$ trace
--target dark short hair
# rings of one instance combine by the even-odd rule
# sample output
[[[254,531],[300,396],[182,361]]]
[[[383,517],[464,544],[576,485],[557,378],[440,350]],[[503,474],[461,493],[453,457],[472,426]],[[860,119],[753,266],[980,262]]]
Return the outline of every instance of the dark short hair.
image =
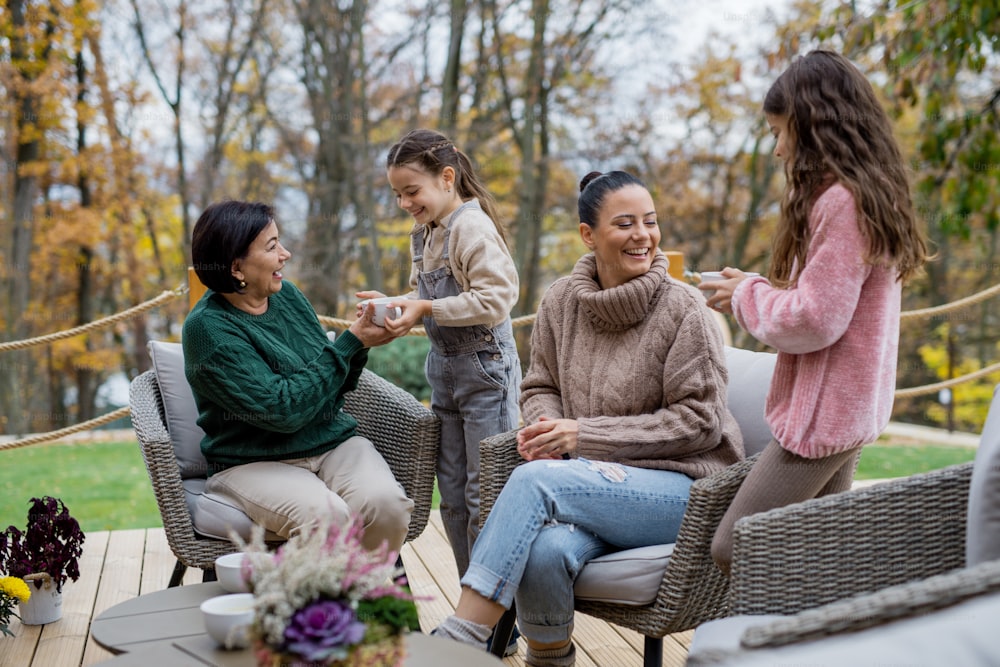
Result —
[[[237,280],[232,276],[232,265],[234,261],[246,257],[250,246],[263,229],[274,220],[273,206],[259,202],[247,202],[230,200],[210,204],[198,218],[193,231],[192,242],[192,255],[193,267],[200,281],[207,287],[218,293],[231,293],[240,291]]]
[[[592,227],[596,225],[601,207],[608,194],[631,185],[637,185],[644,188],[646,187],[643,182],[632,174],[622,171],[614,171],[603,173],[593,171],[584,176],[580,183],[580,195],[578,201],[578,213],[580,222]]]

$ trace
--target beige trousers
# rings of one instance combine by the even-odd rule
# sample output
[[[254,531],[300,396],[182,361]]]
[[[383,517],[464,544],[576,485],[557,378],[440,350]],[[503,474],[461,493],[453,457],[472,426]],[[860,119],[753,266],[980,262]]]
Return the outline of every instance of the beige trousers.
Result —
[[[347,525],[353,513],[361,516],[365,529],[363,543],[367,549],[377,549],[385,540],[391,550],[398,551],[406,536],[413,505],[381,456],[370,441],[360,436],[354,436],[324,454],[306,458],[254,462],[233,467],[211,475],[204,490],[226,496],[255,522],[284,538],[324,515],[331,515],[339,525]]]

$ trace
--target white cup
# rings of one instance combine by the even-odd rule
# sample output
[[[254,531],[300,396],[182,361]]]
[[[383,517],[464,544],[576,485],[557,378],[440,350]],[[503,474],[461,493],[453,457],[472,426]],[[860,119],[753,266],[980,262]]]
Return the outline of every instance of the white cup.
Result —
[[[241,552],[219,556],[215,561],[215,569],[217,580],[223,588],[229,593],[244,593],[249,592],[248,583],[243,579],[242,568],[245,554]]]
[[[706,271],[704,272],[700,272],[700,283],[705,283],[726,280],[721,271]],[[706,299],[712,296],[715,292],[715,290],[701,290]],[[754,272],[745,272],[746,277],[753,277],[761,274]]]
[[[249,593],[240,593],[213,597],[201,603],[200,607],[203,617],[206,632],[218,643],[228,649],[246,648],[249,644],[249,629],[252,623],[254,615],[254,595]]]
[[[385,319],[387,316],[391,319],[398,319],[402,314],[402,309],[398,306],[388,310],[388,304],[402,300],[406,297],[380,297],[372,299],[366,299],[359,304],[363,309],[367,309],[368,303],[373,303],[375,308],[373,320],[375,325],[385,327]]]

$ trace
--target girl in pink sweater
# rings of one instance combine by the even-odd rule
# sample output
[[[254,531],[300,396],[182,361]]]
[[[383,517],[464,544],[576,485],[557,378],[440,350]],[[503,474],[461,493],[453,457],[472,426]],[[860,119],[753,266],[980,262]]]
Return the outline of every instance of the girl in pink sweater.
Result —
[[[914,217],[904,164],[887,117],[866,78],[844,56],[819,49],[795,60],[770,88],[764,100],[765,117],[776,140],[774,155],[784,161],[787,182],[768,277],[750,277],[738,269],[725,268],[722,281],[707,282],[699,287],[715,291],[707,305],[733,315],[741,327],[779,352],[766,406],[766,417],[775,438],[751,470],[718,528],[711,550],[719,567],[728,574],[732,556],[732,529],[739,517],[849,489],[862,446],[875,440],[890,419],[895,383],[902,283],[916,272],[928,257],[926,243]]]

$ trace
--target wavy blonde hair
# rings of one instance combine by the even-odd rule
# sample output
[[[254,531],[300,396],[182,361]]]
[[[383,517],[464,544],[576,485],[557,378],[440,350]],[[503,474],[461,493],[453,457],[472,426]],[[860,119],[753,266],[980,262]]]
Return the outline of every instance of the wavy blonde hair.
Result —
[[[929,258],[926,238],[915,219],[905,164],[894,137],[889,119],[879,102],[869,81],[849,60],[832,51],[816,50],[796,59],[776,80],[764,98],[763,112],[787,118],[788,136],[794,155],[785,163],[786,189],[782,200],[780,224],[774,239],[770,279],[778,287],[794,286],[793,266],[803,267],[810,242],[809,214],[812,204],[835,181],[847,188],[856,200],[859,227],[868,244],[865,262],[895,267],[899,281],[911,278]]]

